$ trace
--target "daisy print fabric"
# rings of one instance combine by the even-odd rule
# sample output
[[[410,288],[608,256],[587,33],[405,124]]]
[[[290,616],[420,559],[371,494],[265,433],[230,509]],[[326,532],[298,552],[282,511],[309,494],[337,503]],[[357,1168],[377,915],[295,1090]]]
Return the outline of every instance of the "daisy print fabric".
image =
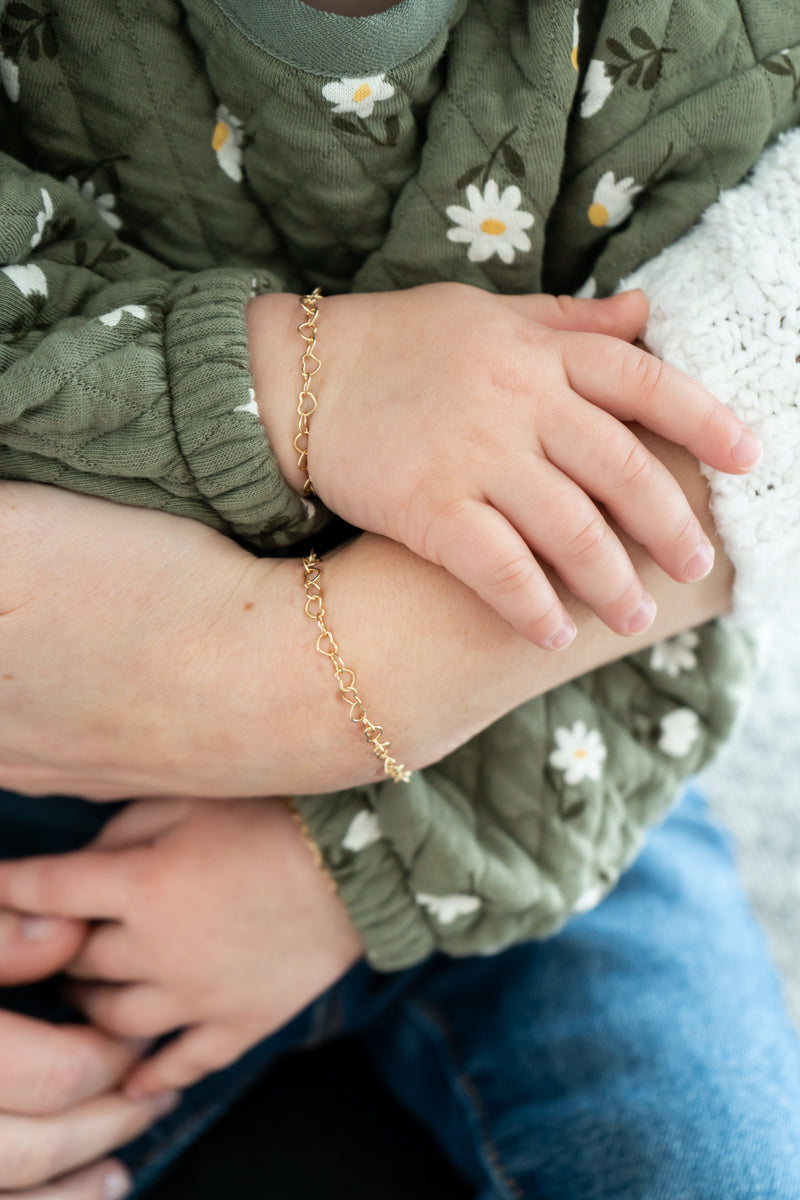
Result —
[[[376,103],[391,98],[395,90],[392,84],[387,81],[384,73],[376,76],[364,77],[343,77],[327,84],[322,89],[322,96],[333,105],[333,114],[348,114],[352,113],[361,118],[367,118],[371,116]]]
[[[482,193],[473,183],[466,187],[467,208],[457,205],[449,205],[445,213],[456,225],[447,231],[447,237],[454,242],[468,244],[467,258],[472,262],[484,262],[496,254],[504,264],[513,264],[516,251],[525,252],[531,250],[531,242],[526,232],[534,223],[534,216],[520,208],[522,198],[520,190],[516,185],[509,185],[501,194],[496,180],[488,179]]]
[[[570,727],[557,727],[554,732],[556,747],[550,754],[548,760],[551,765],[564,773],[564,782],[569,785],[578,784],[585,779],[596,781],[600,779],[607,752],[605,744],[598,730],[589,730],[584,720],[578,720]]]
[[[238,183],[242,181],[242,157],[244,138],[243,123],[235,117],[225,105],[219,105],[216,111],[216,123],[212,137],[212,147],[216,154],[218,165],[233,181]]]
[[[595,187],[587,215],[592,226],[599,228],[613,228],[623,223],[633,212],[635,198],[643,189],[631,176],[617,180],[613,171],[608,171],[600,179]]]

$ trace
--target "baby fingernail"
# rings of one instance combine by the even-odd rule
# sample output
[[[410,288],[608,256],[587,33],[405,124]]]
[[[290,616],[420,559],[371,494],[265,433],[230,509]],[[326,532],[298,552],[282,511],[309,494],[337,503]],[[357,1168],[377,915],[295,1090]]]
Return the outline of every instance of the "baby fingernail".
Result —
[[[654,600],[649,595],[645,595],[636,611],[629,619],[627,625],[627,633],[634,634],[643,632],[651,626],[656,614],[656,606]]]
[[[20,928],[22,936],[25,940],[40,941],[53,937],[63,929],[65,923],[58,918],[30,916],[22,919]]]
[[[761,458],[763,448],[760,440],[750,429],[743,429],[731,448],[731,457],[736,466],[742,469],[748,469],[754,467]]]
[[[706,577],[712,568],[715,558],[713,547],[707,542],[699,548],[687,564],[684,573],[684,579],[691,582],[700,580]]]
[[[104,1176],[102,1187],[103,1200],[119,1200],[128,1194],[131,1188],[130,1178],[122,1168],[114,1168]]]
[[[576,627],[571,618],[567,617],[554,635],[548,640],[548,647],[557,650],[565,648],[572,643],[576,635],[577,631]]]

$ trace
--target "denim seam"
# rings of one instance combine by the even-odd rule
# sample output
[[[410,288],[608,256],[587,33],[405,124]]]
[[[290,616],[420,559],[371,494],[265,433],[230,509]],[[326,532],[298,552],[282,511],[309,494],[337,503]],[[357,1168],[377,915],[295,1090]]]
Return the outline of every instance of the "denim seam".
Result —
[[[468,1109],[467,1124],[477,1135],[477,1147],[489,1177],[509,1200],[524,1200],[524,1191],[502,1163],[499,1151],[491,1136],[486,1113],[477,1086],[466,1070],[460,1067],[455,1049],[455,1041],[447,1022],[441,1013],[426,1003],[417,1000],[409,1003],[406,1008],[410,1020],[439,1045],[441,1057],[448,1059],[453,1073],[446,1073],[449,1079],[455,1082],[454,1090],[463,1108]]]

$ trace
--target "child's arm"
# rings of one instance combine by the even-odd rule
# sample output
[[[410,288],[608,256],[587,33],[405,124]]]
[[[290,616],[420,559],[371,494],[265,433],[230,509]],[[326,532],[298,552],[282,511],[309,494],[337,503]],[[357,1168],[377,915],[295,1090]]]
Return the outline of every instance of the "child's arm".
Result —
[[[759,447],[740,422],[696,382],[626,341],[638,333],[648,312],[641,292],[593,302],[545,296],[498,297],[460,284],[437,284],[394,293],[338,296],[320,303],[316,352],[322,364],[312,381],[318,403],[308,434],[308,469],[316,490],[329,507],[355,525],[391,538],[459,577],[528,639],[543,647],[564,647],[576,630],[537,559],[548,562],[571,591],[619,635],[642,632],[653,621],[653,602],[600,506],[678,582],[702,579],[714,561],[711,547],[678,484],[624,422],[637,421],[719,469],[739,474],[754,465]],[[293,296],[263,296],[250,303],[250,340],[257,400],[284,478],[299,490],[304,482],[293,446],[301,342],[294,330],[300,309]]]
[[[127,1091],[131,1098],[173,1087],[183,1087],[230,1062],[286,1022],[338,978],[363,952],[362,942],[343,905],[316,864],[285,802],[279,799],[239,800],[224,805],[203,800],[161,799],[135,803],[113,819],[90,849],[74,854],[0,864],[0,895],[28,912],[79,914],[99,922],[67,971],[82,983],[72,994],[96,1028],[134,1037],[154,1037],[182,1028],[181,1036],[135,1071]]]

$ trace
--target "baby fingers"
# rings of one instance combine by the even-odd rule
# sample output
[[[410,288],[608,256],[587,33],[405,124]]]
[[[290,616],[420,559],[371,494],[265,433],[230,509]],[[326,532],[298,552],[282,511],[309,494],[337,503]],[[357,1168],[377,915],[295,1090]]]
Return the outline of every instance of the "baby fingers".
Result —
[[[586,603],[609,628],[622,635],[632,635],[647,630],[655,615],[655,604],[644,588],[625,549],[603,515],[584,491],[552,463],[542,460],[532,467],[533,478],[526,481],[515,478],[514,487],[503,494],[490,497],[536,554],[550,564],[573,594]]]
[[[66,988],[68,998],[88,1019],[98,1029],[117,1036],[136,1038],[152,1038],[173,1031],[187,1022],[169,996],[156,986],[142,983],[129,985],[75,983]]]
[[[231,1064],[247,1049],[250,1043],[232,1031],[218,1025],[201,1024],[187,1030],[150,1058],[139,1064],[129,1078],[124,1090],[128,1098],[137,1100],[175,1089],[188,1087],[211,1073]]]
[[[147,978],[147,973],[136,960],[128,933],[123,926],[115,923],[100,923],[92,932],[80,950],[65,969],[67,975],[75,979],[121,983],[137,982]]]
[[[446,509],[430,527],[426,541],[430,550],[436,547],[435,560],[474,591],[528,640],[545,649],[562,649],[571,643],[577,631],[574,623],[524,540],[503,515],[489,504],[467,499]]]
[[[702,462],[727,473],[740,474],[754,467],[762,454],[760,441],[745,424],[700,384],[675,367],[634,346],[595,334],[577,335],[565,334],[563,344],[564,364],[570,384],[578,394],[623,421],[636,421],[670,441],[684,446]]]
[[[657,564],[677,581],[691,582],[706,577],[714,564],[714,550],[682,490],[670,472],[627,427],[599,409],[590,409],[580,404],[573,409],[563,411],[561,420],[547,431],[541,444],[551,462],[595,499],[602,502],[619,525],[637,542],[646,547]]]

